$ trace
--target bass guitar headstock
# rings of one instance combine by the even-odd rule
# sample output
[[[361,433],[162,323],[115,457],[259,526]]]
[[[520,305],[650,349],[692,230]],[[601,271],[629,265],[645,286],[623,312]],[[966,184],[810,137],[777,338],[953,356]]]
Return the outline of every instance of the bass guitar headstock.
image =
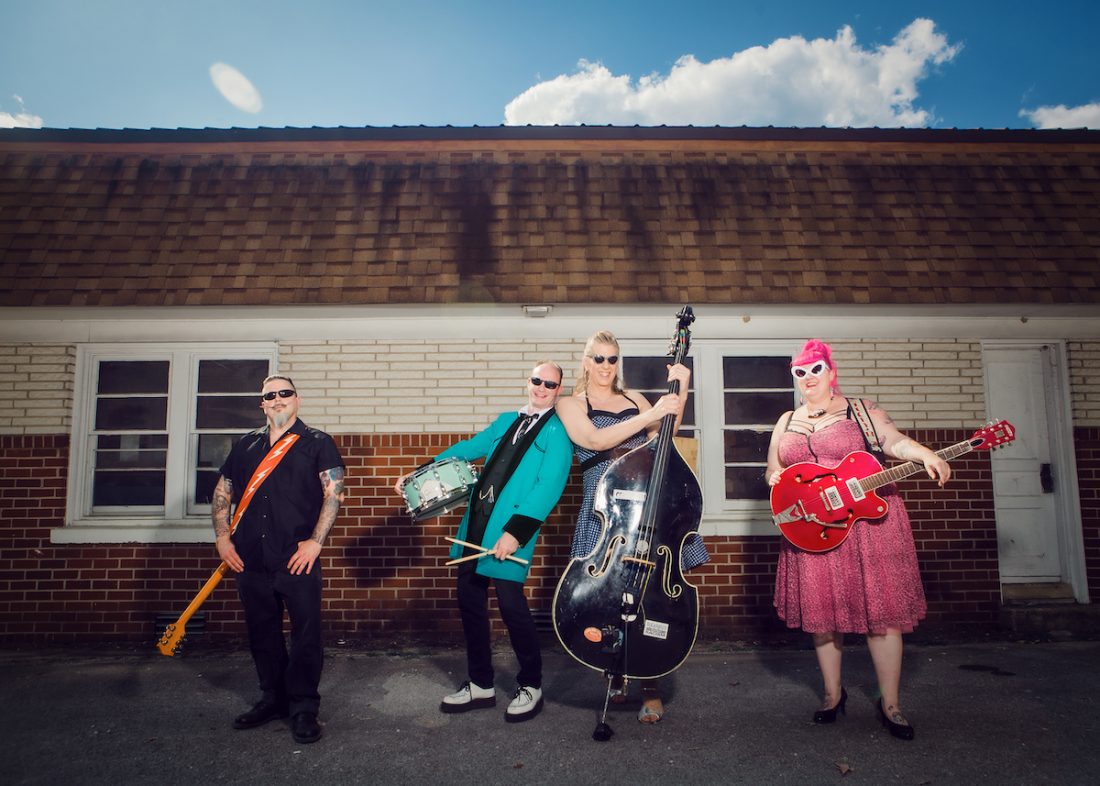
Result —
[[[171,657],[178,654],[186,631],[185,626],[173,623],[166,626],[164,633],[156,645],[158,649],[163,655]]]
[[[667,354],[675,358],[674,363],[681,363],[688,353],[691,339],[690,326],[696,320],[691,305],[685,305],[677,315],[677,328],[671,340]]]

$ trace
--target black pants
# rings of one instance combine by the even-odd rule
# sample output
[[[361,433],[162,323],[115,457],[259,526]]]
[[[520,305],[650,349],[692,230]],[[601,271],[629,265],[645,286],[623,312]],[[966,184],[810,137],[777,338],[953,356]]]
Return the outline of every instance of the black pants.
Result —
[[[494,583],[502,619],[507,628],[512,646],[520,666],[517,681],[520,686],[541,687],[542,675],[542,660],[538,634],[523,589],[523,583],[501,579],[489,579],[470,570],[460,572],[457,579],[457,599],[466,640],[469,679],[479,687],[488,688],[494,686],[494,674],[491,657],[490,621],[488,611],[488,589],[490,582]]]
[[[245,572],[236,574],[236,583],[245,613],[252,654],[264,699],[288,704],[291,715],[301,712],[317,713],[320,701],[318,689],[323,663],[323,651],[321,629],[321,592],[322,582],[320,565],[315,562],[309,574],[293,575],[286,573]],[[283,629],[284,609],[288,614],[291,626],[290,649],[288,654]]]

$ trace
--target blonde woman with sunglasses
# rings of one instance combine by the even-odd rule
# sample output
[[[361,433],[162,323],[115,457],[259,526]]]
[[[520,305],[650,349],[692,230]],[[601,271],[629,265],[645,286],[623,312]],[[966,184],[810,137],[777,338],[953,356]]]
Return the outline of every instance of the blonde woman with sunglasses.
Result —
[[[927,611],[909,519],[895,486],[889,485],[878,492],[889,504],[888,514],[877,523],[859,522],[840,545],[827,552],[807,552],[782,540],[773,603],[787,626],[811,633],[826,695],[813,720],[819,724],[833,723],[845,710],[847,696],[840,673],[845,633],[865,634],[881,694],[876,710],[882,724],[898,739],[913,740],[914,729],[901,711],[899,696],[903,646],[902,633],[911,632]],[[824,466],[836,466],[849,452],[866,450],[924,465],[929,476],[943,485],[952,473],[946,461],[900,432],[885,411],[870,401],[862,402],[870,418],[875,445],[866,438],[851,401],[842,395],[837,380],[837,370],[829,344],[811,339],[791,362],[792,375],[803,402],[796,410],[782,414],[773,431],[768,455],[767,478],[769,485],[776,486],[785,467],[807,461]]]
[[[597,485],[613,461],[643,443],[659,430],[661,420],[668,414],[676,415],[676,429],[682,419],[690,378],[690,370],[682,364],[670,365],[668,379],[679,381],[681,395],[667,394],[652,404],[640,393],[625,389],[622,384],[619,342],[610,331],[599,331],[587,339],[573,396],[558,399],[557,413],[574,445],[575,455],[582,471],[583,498],[571,548],[571,558],[584,558],[596,549],[603,525],[593,510]],[[665,711],[656,680],[641,680],[643,704],[638,716],[641,723],[655,723],[661,720]],[[685,571],[710,560],[700,536],[694,535],[685,542],[681,559]],[[626,701],[626,683],[613,686],[613,701],[620,703]]]

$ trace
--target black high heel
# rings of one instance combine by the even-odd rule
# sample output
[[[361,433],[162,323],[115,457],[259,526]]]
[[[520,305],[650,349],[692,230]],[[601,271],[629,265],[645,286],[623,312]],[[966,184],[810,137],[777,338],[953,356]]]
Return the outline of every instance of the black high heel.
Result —
[[[914,728],[908,724],[896,723],[886,715],[881,698],[877,705],[879,715],[883,726],[887,728],[892,736],[899,739],[906,740],[913,740],[915,735]]]
[[[832,708],[825,710],[819,710],[814,713],[813,720],[814,724],[830,724],[835,722],[838,712],[845,715],[845,706],[847,698],[846,690],[842,688],[840,700]]]

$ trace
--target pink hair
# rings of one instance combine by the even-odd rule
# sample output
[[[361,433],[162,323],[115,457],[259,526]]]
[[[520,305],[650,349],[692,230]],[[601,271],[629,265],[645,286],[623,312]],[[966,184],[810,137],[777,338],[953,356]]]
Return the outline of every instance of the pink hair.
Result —
[[[791,367],[809,365],[822,359],[835,373],[837,369],[832,358],[831,347],[825,342],[815,339],[810,339],[805,344],[799,354],[795,356],[791,362]],[[839,396],[841,393],[837,379],[833,380],[832,389]]]

